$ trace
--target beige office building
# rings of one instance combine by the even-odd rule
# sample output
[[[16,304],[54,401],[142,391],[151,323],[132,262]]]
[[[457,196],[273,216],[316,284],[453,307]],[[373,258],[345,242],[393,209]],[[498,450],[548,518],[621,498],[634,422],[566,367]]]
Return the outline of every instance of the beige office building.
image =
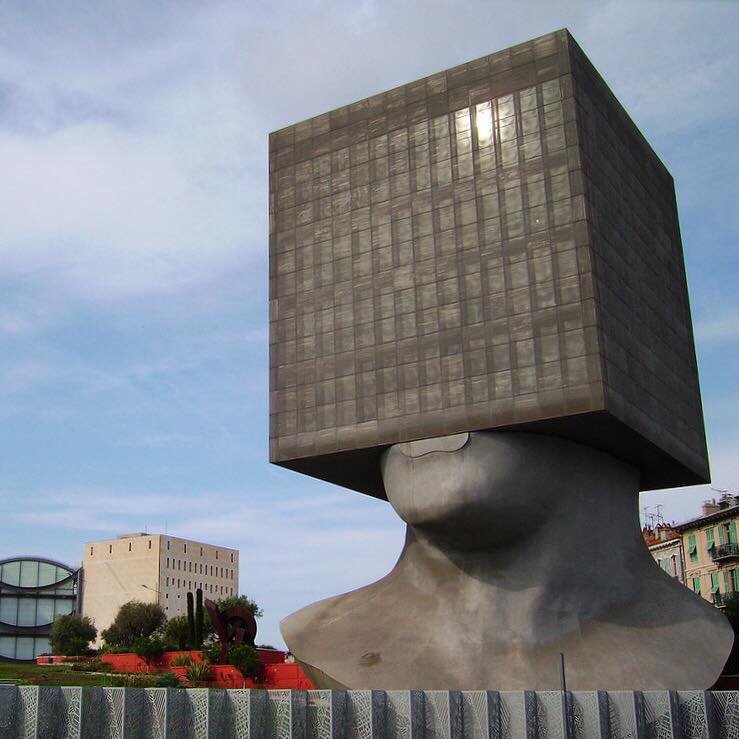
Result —
[[[113,539],[84,544],[83,564],[82,613],[94,620],[99,633],[111,624],[120,606],[129,601],[157,602],[163,607],[168,618],[187,613],[187,593],[202,588],[204,597],[214,600],[238,594],[239,582],[239,554],[238,550],[161,534],[134,533],[122,535]]]

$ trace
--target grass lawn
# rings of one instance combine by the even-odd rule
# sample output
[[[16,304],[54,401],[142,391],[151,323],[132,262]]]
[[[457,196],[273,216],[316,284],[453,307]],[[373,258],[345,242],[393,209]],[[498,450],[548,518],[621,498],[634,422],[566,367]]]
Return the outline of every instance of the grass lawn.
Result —
[[[12,680],[21,685],[74,686],[112,686],[114,678],[110,675],[75,672],[63,665],[56,666],[27,663],[6,662],[0,661],[0,680]]]

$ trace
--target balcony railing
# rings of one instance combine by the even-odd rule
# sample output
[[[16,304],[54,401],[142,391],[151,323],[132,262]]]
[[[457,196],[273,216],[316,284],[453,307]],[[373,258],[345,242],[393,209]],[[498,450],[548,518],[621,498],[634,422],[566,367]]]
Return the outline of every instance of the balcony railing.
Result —
[[[716,561],[734,558],[739,558],[739,545],[734,543],[730,543],[726,544],[722,544],[715,547],[712,551],[712,559]]]
[[[716,592],[711,595],[712,601],[714,605],[718,607],[722,607],[725,605],[724,600],[724,596],[720,592]]]

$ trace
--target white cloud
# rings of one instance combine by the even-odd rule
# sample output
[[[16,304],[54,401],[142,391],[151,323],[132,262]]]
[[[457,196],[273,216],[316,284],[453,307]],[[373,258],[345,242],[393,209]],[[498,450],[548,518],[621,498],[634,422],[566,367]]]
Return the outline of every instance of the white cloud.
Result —
[[[568,24],[647,131],[689,130],[697,121],[736,109],[736,96],[721,93],[737,65],[728,22],[735,15],[732,6],[672,4],[668,14],[661,3],[532,4],[529,12],[521,15],[519,3],[381,3],[368,0],[352,7],[322,2],[296,7],[261,8],[228,1],[202,7],[184,2],[176,13],[133,2],[125,17],[113,6],[78,14],[79,28],[58,10],[41,16],[7,12],[9,36],[27,39],[0,52],[6,102],[0,110],[0,155],[4,172],[0,185],[0,275],[34,274],[77,296],[102,300],[174,291],[200,284],[264,256],[266,248],[266,130]],[[714,54],[706,54],[705,39],[710,33]]]
[[[697,341],[704,344],[712,346],[736,343],[739,339],[739,309],[730,314],[703,320],[697,323],[695,327],[695,333]]]

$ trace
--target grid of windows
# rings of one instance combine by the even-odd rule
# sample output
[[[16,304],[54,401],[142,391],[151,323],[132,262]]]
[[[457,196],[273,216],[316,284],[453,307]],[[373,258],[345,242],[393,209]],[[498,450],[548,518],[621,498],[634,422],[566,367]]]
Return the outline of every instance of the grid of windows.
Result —
[[[577,144],[573,102],[566,78],[555,78],[502,95],[493,95],[486,64],[455,80],[466,89],[462,97],[447,72],[276,133],[272,152],[271,429],[273,459],[300,457],[451,432],[473,425],[498,425],[563,410],[570,413],[589,409],[597,398],[600,376],[585,223],[582,174],[572,147]],[[540,49],[556,64],[555,46]],[[469,82],[476,86],[472,105]]]
[[[690,475],[706,474],[705,448],[681,248],[671,180],[645,142],[639,150],[649,161],[647,181],[630,154],[628,177],[619,162],[622,132],[630,142],[636,129],[615,100],[609,101],[618,123],[599,139],[609,144],[602,152],[592,143],[592,121],[585,122],[571,71],[574,57],[583,56],[566,32],[550,35],[327,113],[273,133],[270,138],[270,460],[285,464],[467,430],[502,427],[606,409],[680,461],[677,468],[660,456],[646,466],[645,482],[653,485],[662,474],[683,485]],[[654,369],[631,378],[633,356],[650,369],[651,346],[656,346],[655,365],[669,367],[661,387]],[[642,465],[646,446],[624,436],[615,451]],[[610,191],[602,174],[596,178],[599,193],[589,193],[589,182],[605,156],[613,158]],[[617,295],[623,286],[630,289],[627,310],[611,299],[601,314],[596,303],[602,294]],[[603,224],[628,223],[623,233],[603,228],[594,247],[593,207]],[[331,480],[337,466],[328,462],[324,466],[294,467]],[[651,254],[650,225],[656,218],[658,254]],[[340,482],[377,495],[383,492],[353,480]],[[628,192],[622,200],[608,198],[622,180]],[[608,430],[601,443],[609,449],[618,444]],[[613,252],[619,268],[609,269],[602,260]],[[658,334],[663,324],[670,326],[668,347]],[[670,299],[652,314],[655,296]],[[635,325],[640,341],[632,341],[626,327]],[[628,240],[629,259],[615,233]],[[625,391],[624,377],[642,389]],[[669,353],[681,354],[671,369]],[[623,271],[639,258],[638,270]],[[648,184],[662,188],[653,198]],[[590,137],[586,154],[581,137]]]
[[[48,634],[52,623],[57,616],[74,612],[77,592],[77,573],[64,565],[38,559],[9,559],[0,563],[0,658],[24,660],[30,660],[49,650]]]

